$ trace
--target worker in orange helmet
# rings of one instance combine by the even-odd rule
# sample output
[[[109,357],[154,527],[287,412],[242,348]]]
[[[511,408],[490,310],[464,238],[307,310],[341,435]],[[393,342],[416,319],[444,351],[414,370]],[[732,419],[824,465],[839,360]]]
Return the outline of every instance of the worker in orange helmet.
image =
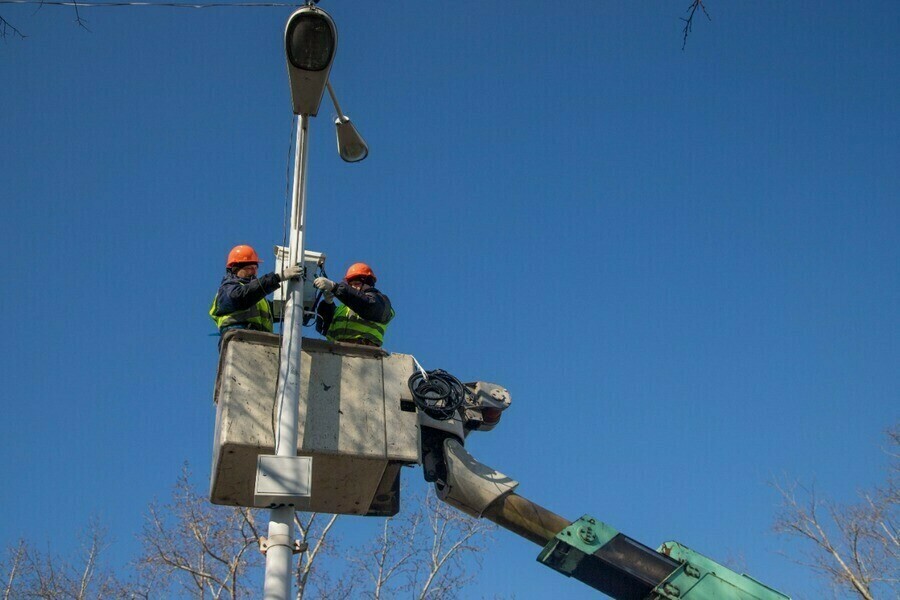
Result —
[[[348,268],[343,282],[337,283],[324,277],[315,278],[314,286],[323,292],[323,300],[317,308],[317,316],[316,329],[329,340],[381,347],[387,326],[395,314],[388,297],[373,286],[377,280],[371,268],[366,263],[354,263]],[[335,307],[334,298],[339,299],[343,305]]]
[[[277,289],[282,281],[299,278],[303,272],[300,266],[289,266],[280,273],[269,273],[257,278],[258,265],[262,262],[253,248],[248,245],[237,245],[229,252],[226,262],[226,271],[211,307],[209,313],[221,332],[231,329],[251,329],[261,331],[272,332],[274,322],[271,306],[265,297]]]

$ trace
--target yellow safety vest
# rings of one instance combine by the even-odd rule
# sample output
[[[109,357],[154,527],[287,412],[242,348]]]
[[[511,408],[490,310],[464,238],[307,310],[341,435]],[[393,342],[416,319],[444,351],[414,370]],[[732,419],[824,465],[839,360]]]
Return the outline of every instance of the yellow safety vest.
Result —
[[[215,322],[220,331],[228,327],[236,325],[245,325],[249,329],[270,332],[274,330],[272,313],[268,301],[264,298],[260,299],[255,305],[247,309],[223,315],[217,315],[217,294],[214,298],[209,313],[210,316]]]
[[[377,346],[382,346],[387,325],[395,314],[393,308],[387,323],[381,323],[364,319],[345,305],[336,307],[333,319],[326,334],[326,338],[331,341],[352,342],[363,340],[373,343]]]

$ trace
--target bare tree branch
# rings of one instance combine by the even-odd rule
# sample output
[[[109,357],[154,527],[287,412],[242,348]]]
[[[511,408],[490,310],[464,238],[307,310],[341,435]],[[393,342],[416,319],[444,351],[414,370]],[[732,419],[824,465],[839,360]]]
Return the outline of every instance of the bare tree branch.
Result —
[[[76,24],[78,25],[90,33],[90,29],[87,26],[86,22],[80,15],[78,2],[77,0],[73,0],[74,9],[76,17]]]
[[[413,597],[423,599],[456,598],[475,573],[470,563],[481,564],[479,555],[485,548],[483,544],[495,527],[487,521],[471,518],[438,500],[430,487],[426,492],[412,495],[405,502],[407,508],[399,515],[386,519],[378,535],[359,553],[349,557],[350,564],[368,576],[367,586],[356,594],[376,600],[399,597]]]
[[[692,31],[694,16],[698,9],[702,10],[703,13],[710,22],[711,18],[707,10],[703,0],[693,0],[686,11],[688,14],[687,18],[680,18],[685,24],[683,28],[683,40],[682,51],[686,50],[685,49],[688,36]]]
[[[9,35],[17,36],[22,39],[28,37],[15,27],[4,18],[0,15],[0,38],[5,39]]]
[[[162,583],[166,591],[177,585],[193,598],[237,598],[250,594],[245,572],[261,568],[262,560],[260,553],[246,551],[257,546],[258,533],[253,512],[247,509],[211,506],[205,497],[191,486],[186,466],[174,487],[171,503],[164,505],[150,504],[145,525],[139,537],[144,551],[136,563],[138,570],[146,577]]]
[[[315,534],[313,532],[313,525],[319,513],[308,513],[308,520],[304,523],[301,514],[295,514],[295,523],[301,533],[300,541],[307,544],[307,550],[301,553],[298,559],[296,575],[298,588],[296,599],[302,600],[308,588],[310,577],[313,573],[317,558],[327,545],[328,536],[339,515],[332,515],[322,529]],[[308,547],[312,541],[312,548]]]
[[[109,544],[107,533],[96,520],[91,522],[83,537],[79,555],[71,562],[49,551],[41,553],[23,542],[6,550],[2,567],[5,588],[2,599],[35,598],[50,600],[77,600],[115,598],[142,599],[173,597],[232,600],[243,597],[259,597],[254,588],[262,581],[263,555],[256,551],[260,529],[255,509],[211,506],[206,496],[191,485],[186,467],[176,482],[169,503],[150,503],[139,539],[142,554],[131,563],[135,573],[127,579],[118,579],[103,565],[102,557]],[[338,554],[335,533],[338,516],[297,512],[294,520],[307,549],[298,555],[295,574],[298,589],[296,598],[322,598],[369,597],[374,598],[417,597],[423,599],[455,598],[474,575],[472,564],[480,564],[480,555],[493,524],[470,518],[439,501],[430,490],[427,494],[413,495],[405,501],[410,508],[394,518],[386,519],[371,542],[345,558]],[[324,558],[333,557],[328,569],[322,568]]]
[[[144,551],[135,564],[146,579],[161,582],[153,595],[164,595],[174,587],[180,587],[182,595],[196,598],[231,599],[256,596],[250,586],[262,580],[264,557],[257,551],[260,534],[257,511],[247,508],[213,507],[204,495],[189,483],[189,472],[186,467],[175,484],[171,502],[164,505],[150,504],[145,525],[139,537]],[[294,519],[299,532],[299,540],[308,544],[308,549],[299,555],[296,567],[297,598],[301,600],[312,585],[325,585],[325,570],[321,578],[316,575],[316,564],[329,547],[329,538],[337,519],[337,515],[327,515],[327,521],[315,513],[297,513]],[[141,589],[149,589],[145,581]]]
[[[466,584],[472,576],[463,577],[461,569],[457,569],[452,577],[448,572],[447,566],[452,561],[458,565],[462,554],[466,553],[475,556],[483,550],[482,546],[469,543],[476,537],[494,528],[489,522],[469,517],[449,507],[437,499],[431,490],[426,497],[426,507],[430,514],[430,520],[434,537],[430,559],[430,570],[421,588],[419,599],[424,600],[430,597],[442,597],[449,595]]]
[[[102,542],[100,536],[98,529],[92,528],[90,536],[90,544],[86,552],[86,557],[84,569],[83,569],[77,596],[77,600],[85,600],[89,585],[94,574],[95,565],[98,555],[101,550],[100,546]]]
[[[119,595],[127,589],[101,563],[101,556],[107,545],[107,532],[98,521],[92,519],[80,536],[83,541],[79,561],[73,564],[50,551],[41,552],[21,541],[12,552],[13,557],[4,591],[4,600],[30,597],[51,600],[70,600],[99,599]]]
[[[25,544],[24,540],[20,540],[15,548],[12,552],[12,563],[9,569],[9,574],[4,592],[3,600],[9,600],[12,592],[21,563],[23,561],[25,553]]]
[[[893,450],[887,453],[891,461],[886,487],[860,493],[861,503],[843,506],[819,499],[813,487],[806,487],[794,480],[784,485],[777,482],[771,483],[781,497],[781,507],[773,525],[775,532],[802,540],[805,560],[799,562],[825,575],[836,591],[850,592],[863,599],[870,600],[879,595],[879,591],[892,592],[892,597],[898,597],[900,590],[900,550],[896,527],[898,507],[897,465],[900,461],[900,454],[896,450],[900,445],[900,426],[896,426],[888,432],[888,438]]]
[[[350,563],[368,575],[373,589],[364,593],[376,600],[386,597],[393,597],[410,589],[412,584],[407,580],[411,572],[411,562],[422,554],[418,546],[419,525],[423,517],[423,511],[418,506],[416,510],[404,512],[397,516],[385,519],[378,537],[372,540],[358,555],[350,557]]]

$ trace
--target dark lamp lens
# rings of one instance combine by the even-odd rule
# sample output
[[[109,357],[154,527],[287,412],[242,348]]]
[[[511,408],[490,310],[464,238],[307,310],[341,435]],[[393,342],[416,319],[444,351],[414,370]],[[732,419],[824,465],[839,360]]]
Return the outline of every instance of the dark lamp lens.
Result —
[[[292,21],[288,36],[287,52],[289,61],[296,68],[308,71],[320,71],[326,69],[330,64],[334,48],[334,34],[326,19],[313,13],[306,13],[299,16]]]

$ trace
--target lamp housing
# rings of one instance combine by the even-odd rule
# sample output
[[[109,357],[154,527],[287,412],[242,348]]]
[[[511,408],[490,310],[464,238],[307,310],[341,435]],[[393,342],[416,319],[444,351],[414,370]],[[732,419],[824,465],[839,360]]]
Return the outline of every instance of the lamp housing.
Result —
[[[344,116],[340,116],[335,119],[337,145],[340,157],[346,162],[358,162],[364,160],[368,154],[368,148],[366,143],[348,117]]]
[[[293,109],[294,114],[301,115],[316,116],[324,93],[337,45],[337,32],[333,21],[327,13],[315,6],[305,5],[293,13],[287,21],[285,32],[285,48]]]

